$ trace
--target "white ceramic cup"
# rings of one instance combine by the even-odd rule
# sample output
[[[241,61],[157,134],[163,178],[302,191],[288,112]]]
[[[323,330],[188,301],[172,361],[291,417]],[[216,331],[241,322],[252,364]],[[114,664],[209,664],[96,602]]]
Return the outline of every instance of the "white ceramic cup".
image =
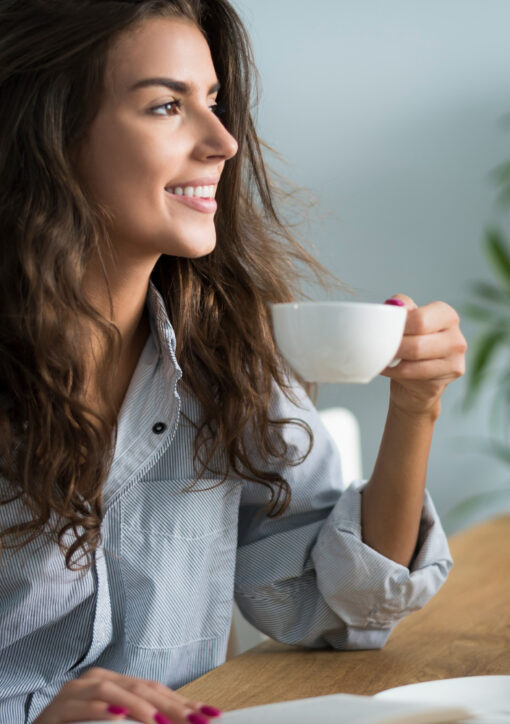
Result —
[[[393,362],[402,339],[407,313],[404,307],[382,304],[354,302],[334,302],[304,302],[272,304],[272,312],[275,336],[278,347],[289,364],[308,382],[319,382],[368,383]]]

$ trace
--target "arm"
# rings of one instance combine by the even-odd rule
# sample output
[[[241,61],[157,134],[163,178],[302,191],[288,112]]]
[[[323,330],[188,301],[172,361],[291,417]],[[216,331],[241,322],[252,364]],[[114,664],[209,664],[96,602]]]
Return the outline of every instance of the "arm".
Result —
[[[408,416],[390,404],[389,410],[381,444],[373,473],[362,494],[362,526],[364,542],[382,554],[405,566],[409,565],[416,546],[420,518],[425,490],[427,466],[435,419],[433,416]]]
[[[420,511],[418,541],[412,566],[408,568],[383,555],[361,539],[361,502],[366,481],[355,481],[345,490],[338,452],[313,404],[297,384],[295,390],[301,403],[297,409],[277,388],[271,414],[273,418],[287,417],[304,419],[314,431],[314,445],[308,458],[299,465],[281,469],[292,489],[292,502],[282,516],[271,519],[258,515],[268,496],[263,486],[248,482],[244,485],[239,518],[239,535],[235,587],[235,596],[241,610],[250,622],[276,640],[316,648],[332,647],[338,649],[378,648],[383,646],[395,624],[409,613],[422,607],[437,591],[444,582],[452,563],[446,538],[433,504],[427,491]],[[309,439],[290,425],[285,430],[285,439],[299,458],[305,449]],[[256,460],[261,465],[270,465],[270,461]]]
[[[419,308],[409,297],[398,295],[398,301],[409,308],[403,341],[397,355],[403,360],[396,368],[388,368],[383,374],[391,378],[389,411],[379,452],[371,478],[362,494],[362,520],[363,540],[377,551],[403,565],[408,566],[415,550],[425,487],[427,466],[434,425],[440,411],[440,398],[447,384],[464,373],[464,357],[467,346],[459,327],[459,317],[452,308],[440,301]]]

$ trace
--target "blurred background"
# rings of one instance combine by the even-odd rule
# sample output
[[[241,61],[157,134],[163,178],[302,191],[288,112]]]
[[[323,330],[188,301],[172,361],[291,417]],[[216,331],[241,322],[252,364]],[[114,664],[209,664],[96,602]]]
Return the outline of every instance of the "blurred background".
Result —
[[[497,194],[491,171],[510,159],[510,47],[508,41],[510,6],[508,0],[320,0],[233,0],[251,35],[261,80],[261,98],[257,116],[259,136],[282,155],[284,162],[266,157],[272,167],[315,197],[317,204],[310,212],[308,227],[300,232],[313,244],[314,255],[357,292],[359,301],[381,302],[396,292],[408,293],[419,306],[439,299],[453,305],[461,315],[461,327],[469,345],[468,368],[480,325],[463,315],[462,308],[470,300],[470,282],[493,280],[482,246],[485,229],[495,223],[505,229],[507,214],[495,204]],[[446,388],[429,462],[428,486],[448,533],[510,508],[510,464],[480,450],[477,443],[488,436],[491,400],[497,391],[495,374],[471,409],[463,409],[466,376]],[[318,409],[339,405],[351,409],[360,422],[364,477],[371,476],[387,412],[389,380],[380,377],[368,385],[320,385]],[[461,501],[483,492],[477,503],[455,511]],[[326,298],[323,292],[314,291],[314,298]],[[347,299],[340,292],[330,298]]]

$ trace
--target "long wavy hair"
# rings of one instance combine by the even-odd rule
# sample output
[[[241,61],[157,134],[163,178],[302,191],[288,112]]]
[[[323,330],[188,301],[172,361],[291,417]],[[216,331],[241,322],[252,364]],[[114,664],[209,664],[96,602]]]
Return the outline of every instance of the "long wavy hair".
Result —
[[[221,88],[222,121],[240,145],[237,155],[226,164],[217,192],[218,208],[215,221],[219,243],[211,254],[195,260],[161,255],[150,277],[162,295],[177,338],[177,355],[185,384],[199,400],[203,414],[195,434],[196,481],[218,456],[227,461],[222,482],[229,475],[258,482],[269,489],[267,515],[280,516],[291,501],[290,485],[278,471],[278,463],[298,464],[310,452],[314,433],[299,419],[269,419],[270,399],[277,383],[292,400],[288,368],[275,346],[269,304],[303,298],[302,281],[311,276],[326,289],[334,278],[295,238],[277,210],[279,191],[265,165],[250,109],[257,95],[257,74],[247,33],[233,7],[225,0],[0,0],[0,380],[0,470],[4,505],[21,500],[29,514],[0,532],[0,548],[18,548],[43,533],[51,535],[61,548],[68,568],[87,568],[101,539],[102,489],[112,463],[117,433],[116,413],[112,395],[121,346],[120,330],[86,301],[82,291],[83,275],[93,254],[101,256],[109,244],[107,212],[86,196],[71,160],[100,106],[108,51],[118,35],[147,18],[160,15],[185,17],[196,23],[208,41]],[[89,371],[84,367],[84,343],[92,332],[103,341],[105,353],[96,363],[94,384],[107,410],[102,416],[85,402]],[[301,459],[292,461],[282,433],[287,423],[306,427],[311,443]],[[262,469],[254,462],[253,449],[259,459],[273,462]],[[309,395],[312,389],[300,380]]]

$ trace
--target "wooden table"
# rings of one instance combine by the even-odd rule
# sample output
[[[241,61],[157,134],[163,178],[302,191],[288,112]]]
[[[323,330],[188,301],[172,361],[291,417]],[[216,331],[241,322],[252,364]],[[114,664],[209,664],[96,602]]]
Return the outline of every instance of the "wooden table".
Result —
[[[423,681],[454,677],[495,674],[510,674],[510,515],[477,525],[452,537],[449,541],[454,565],[446,582],[435,597],[421,610],[410,615],[397,625],[383,649],[358,651],[313,650],[267,641],[240,655],[180,689],[180,693],[196,700],[205,701],[226,710],[286,700],[339,693],[347,693],[371,695],[387,688]]]

